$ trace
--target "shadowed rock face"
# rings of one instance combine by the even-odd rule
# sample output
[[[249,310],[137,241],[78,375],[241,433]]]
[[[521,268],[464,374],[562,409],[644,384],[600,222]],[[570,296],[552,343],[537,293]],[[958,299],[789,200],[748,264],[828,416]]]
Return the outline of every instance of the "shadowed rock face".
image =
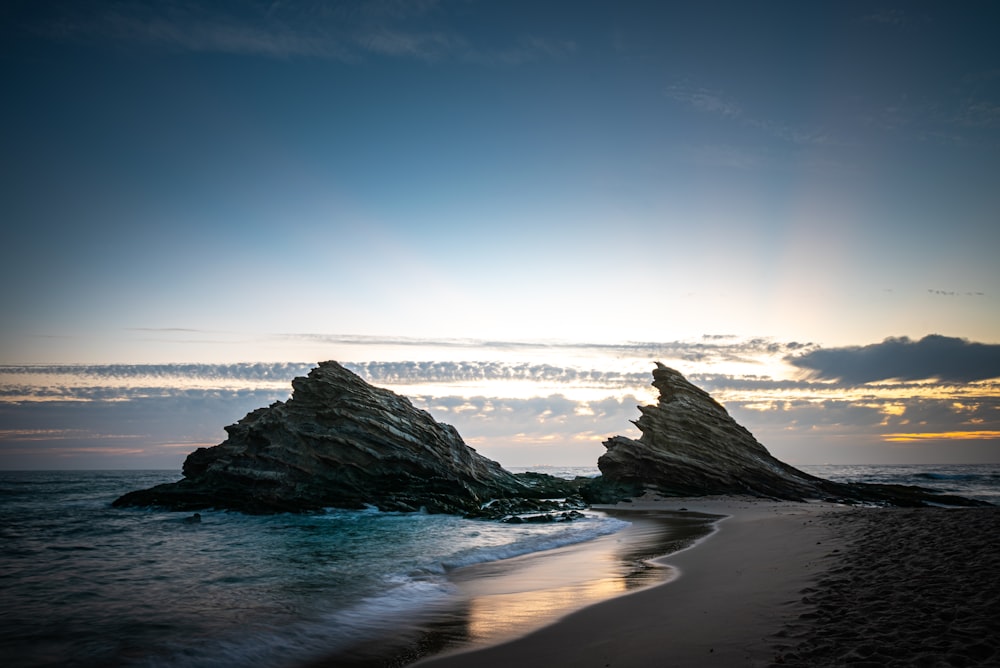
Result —
[[[312,511],[327,507],[358,508],[371,504],[382,510],[443,512],[498,519],[539,512],[541,521],[570,519],[583,502],[611,503],[641,494],[647,487],[667,495],[745,494],[788,499],[820,498],[911,505],[931,503],[979,505],[958,497],[945,497],[921,488],[886,485],[844,485],[817,478],[777,460],[704,391],[691,384],[677,372],[659,364],[652,374],[660,396],[658,405],[643,407],[637,425],[644,435],[638,440],[617,436],[604,442],[608,450],[598,461],[602,477],[569,481],[542,474],[512,474],[466,445],[453,427],[439,423],[398,394],[370,385],[335,362],[323,362],[307,376],[294,379],[292,398],[254,411],[226,429],[228,437],[222,444],[190,453],[183,466],[183,480],[125,494],[114,502],[115,506],[155,506],[184,511],[213,508],[259,513]]]
[[[414,407],[407,398],[369,384],[335,362],[323,362],[306,377],[294,378],[292,398],[254,411],[226,429],[229,437],[222,444],[190,453],[183,466],[183,481],[128,493],[114,502],[116,506],[159,506],[183,511],[211,507],[258,513],[311,510],[326,507],[360,508],[370,503],[384,510],[412,511],[423,507],[432,512],[475,513],[483,502],[496,498],[545,496],[567,490],[549,488],[558,480],[547,475],[521,479],[467,446],[452,426],[436,422],[427,412]]]
[[[641,416],[635,423],[643,434],[638,440],[616,436],[604,442],[608,451],[597,460],[605,485],[614,484],[633,493],[649,488],[668,496],[688,496],[745,494],[794,500],[825,498],[849,502],[871,502],[910,506],[940,503],[955,505],[977,505],[981,503],[957,497],[944,496],[919,487],[891,485],[839,484],[810,475],[776,459],[719,404],[704,391],[690,383],[676,371],[657,362],[653,385],[660,393],[657,405],[640,407]]]
[[[603,476],[609,480],[647,485],[667,495],[746,494],[787,498],[806,498],[821,495],[819,484],[825,482],[776,459],[710,395],[689,382],[677,371],[658,363],[653,373],[653,386],[661,392],[657,405],[640,407],[641,416],[635,423],[643,435],[637,440],[617,435],[604,443],[609,450],[597,460]]]

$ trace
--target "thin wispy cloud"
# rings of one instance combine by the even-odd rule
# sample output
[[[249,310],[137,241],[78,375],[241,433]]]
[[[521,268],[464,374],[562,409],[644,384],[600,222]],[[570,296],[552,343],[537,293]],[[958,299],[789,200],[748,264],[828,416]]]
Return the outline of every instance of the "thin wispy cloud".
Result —
[[[541,61],[566,59],[577,52],[577,44],[570,40],[563,40],[534,36],[522,36],[514,41],[512,45],[488,49],[468,49],[463,56],[464,60],[475,63],[492,66],[517,66]]]
[[[812,129],[801,128],[780,120],[758,118],[746,113],[742,105],[721,91],[709,88],[676,84],[669,86],[664,91],[668,98],[693,110],[733,121],[745,127],[757,130],[771,137],[796,146],[819,146],[843,143],[834,139],[828,132]],[[743,149],[739,158],[743,162],[752,162],[754,167],[767,161],[759,151],[754,153]],[[711,152],[712,146],[705,149]]]
[[[377,54],[396,57],[410,57],[427,61],[441,60],[458,51],[465,51],[467,48],[463,40],[451,35],[436,32],[426,33],[404,32],[385,29],[358,37],[357,41],[366,51]]]
[[[310,333],[287,333],[274,335],[275,340],[303,341],[318,343],[375,347],[402,347],[476,350],[480,354],[487,354],[493,351],[507,352],[514,351],[588,352],[656,359],[665,358],[696,362],[723,361],[752,363],[761,355],[777,355],[814,348],[814,343],[793,341],[779,341],[769,337],[736,338],[723,335],[706,335],[699,340],[599,342],[591,341],[464,339],[372,336]]]
[[[728,118],[738,118],[742,113],[740,106],[728,98],[720,91],[702,87],[695,87],[680,85],[672,85],[665,88],[665,93],[668,98],[685,105],[698,111],[719,115]]]
[[[511,34],[507,45],[483,46],[449,24],[449,10],[440,1],[396,2],[375,0],[353,3],[316,3],[246,2],[242,3],[164,2],[78,3],[53,16],[35,19],[33,29],[55,39],[95,45],[110,44],[198,53],[213,53],[281,59],[318,59],[357,63],[369,57],[385,57],[435,62],[449,60],[492,65],[518,65],[545,59],[563,58],[577,50],[573,41]]]
[[[969,297],[978,297],[985,296],[985,293],[981,291],[967,291],[963,292],[951,290],[932,289],[928,289],[927,292],[934,295],[941,296],[958,297],[962,296]]]
[[[954,122],[960,125],[973,128],[992,129],[1000,128],[1000,105],[990,100],[978,99],[966,99],[961,105],[954,115]]]
[[[225,12],[205,5],[163,3],[159,5],[123,4],[88,12],[81,8],[72,14],[57,18],[49,31],[56,38],[92,43],[106,42],[193,52],[260,56],[283,59],[305,57],[354,61],[357,56],[342,44],[343,38],[318,26],[291,24],[276,20],[262,21],[255,11],[249,15]]]

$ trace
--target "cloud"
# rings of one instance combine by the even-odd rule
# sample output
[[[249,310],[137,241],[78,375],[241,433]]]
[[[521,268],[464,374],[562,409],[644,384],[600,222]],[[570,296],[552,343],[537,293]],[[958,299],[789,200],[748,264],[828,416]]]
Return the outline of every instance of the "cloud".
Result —
[[[686,342],[576,343],[490,342],[499,351],[527,352],[532,359],[559,359],[558,352],[573,352],[578,360],[595,356],[631,361],[621,371],[522,361],[388,361],[348,362],[344,364],[375,384],[402,392],[440,421],[455,425],[470,445],[507,465],[532,465],[540,462],[591,465],[603,451],[602,441],[615,434],[638,435],[630,421],[638,417],[637,405],[650,403],[651,368],[641,364],[642,359],[682,359],[710,366],[721,361],[789,360],[796,368],[813,372],[809,377],[785,378],[768,375],[774,367],[762,366],[760,374],[689,373],[687,378],[719,399],[731,414],[777,455],[800,462],[829,461],[837,447],[863,462],[879,448],[920,446],[931,461],[937,446],[941,462],[959,451],[942,443],[965,443],[960,456],[983,461],[998,445],[993,435],[1000,430],[1000,386],[992,381],[952,386],[921,380],[934,374],[952,382],[961,377],[987,376],[967,370],[998,369],[997,347],[934,335],[918,341],[894,338],[873,346],[821,350],[813,344],[709,335]],[[29,365],[0,366],[0,468],[93,467],[178,467],[189,451],[224,440],[223,427],[242,418],[248,412],[289,396],[291,378],[309,373],[313,363],[263,364]],[[529,389],[535,396],[505,396],[509,380]],[[476,389],[464,393],[446,385],[465,382]],[[572,395],[569,390],[582,387],[610,390]],[[398,351],[398,339],[364,339],[365,345],[387,340]],[[870,377],[904,379],[876,383]],[[461,340],[456,349],[480,344]]]
[[[548,383],[561,383],[578,386],[619,387],[641,386],[650,382],[650,372],[609,372],[544,364],[514,363],[490,361],[427,362],[403,361],[399,362],[371,362],[345,363],[345,366],[375,384],[450,383],[461,382],[526,381]]]
[[[279,362],[275,363],[244,363],[222,364],[187,363],[149,364],[44,364],[0,365],[0,377],[7,375],[48,376],[72,376],[107,381],[143,378],[173,379],[179,377],[212,381],[227,380],[238,380],[255,381],[291,378],[308,372],[316,364],[304,362]]]
[[[664,91],[668,98],[698,111],[736,121],[742,126],[754,129],[797,147],[809,147],[830,145],[840,143],[832,138],[828,132],[799,128],[778,120],[754,118],[746,114],[740,105],[720,91],[704,87],[695,87],[684,85],[670,85]],[[773,162],[775,156],[761,150],[751,151],[729,147],[707,146],[701,149],[698,155],[702,164],[730,166],[744,168],[758,168]]]
[[[224,5],[168,2],[148,4],[128,2],[112,5],[98,4],[94,7],[84,3],[53,19],[48,31],[54,37],[85,42],[103,41],[159,47],[183,51],[243,55],[257,55],[275,58],[312,57],[349,61],[357,59],[344,44],[342,37],[324,28],[323,24],[310,23],[302,12],[282,12],[265,14],[263,6],[256,2],[234,7],[229,12]]]
[[[909,380],[937,379],[941,381],[963,383],[991,379],[1000,377],[1000,345],[971,342],[965,339],[934,335],[929,335],[916,342],[906,337],[888,338],[877,344],[839,348],[817,349],[785,358],[790,364],[809,372],[813,378],[834,380],[854,384],[861,384],[890,379]]]
[[[805,342],[781,342],[768,337],[758,337],[743,339],[727,335],[704,335],[701,340],[689,341],[680,340],[659,342],[641,341],[630,341],[611,343],[578,341],[461,339],[402,337],[384,337],[355,335],[300,333],[276,334],[277,339],[344,345],[458,349],[473,349],[478,354],[491,351],[518,351],[595,353],[652,359],[667,359],[697,362],[738,362],[751,363],[761,355],[778,355],[811,348],[816,344]]]
[[[1000,440],[1000,431],[980,430],[970,431],[932,432],[916,432],[894,433],[884,435],[883,440],[890,442],[915,442],[933,440],[933,441],[944,440],[948,441],[963,440]]]
[[[503,341],[309,335],[281,335],[284,340],[306,340],[343,346],[362,345],[375,360],[379,357],[378,347],[407,348],[446,358],[455,350],[467,350],[480,358],[468,360],[349,361],[341,359],[345,366],[377,386],[464,383],[479,384],[508,381],[542,385],[607,390],[618,395],[621,390],[648,391],[653,360],[677,366],[703,367],[725,363],[755,366],[816,347],[811,343],[775,341],[769,338],[740,339],[722,335],[706,335],[702,340],[688,341],[603,343],[581,342]],[[178,363],[164,364],[40,364],[0,365],[0,402],[49,401],[124,401],[153,396],[170,397],[193,391],[231,392],[264,390],[276,395],[288,395],[292,378],[307,375],[316,362],[205,364]],[[584,360],[594,358],[623,360],[619,367],[589,366]],[[523,361],[523,357],[548,359],[573,358],[580,364],[557,364]]]
[[[1000,105],[987,100],[971,99],[965,101],[957,111],[954,119],[955,123],[963,126],[975,128],[1000,128]]]
[[[432,61],[440,60],[459,49],[465,50],[464,41],[454,36],[442,33],[424,33],[404,32],[382,29],[376,32],[359,37],[357,41],[367,51],[378,54],[396,57],[413,57],[421,60]]]
[[[949,290],[931,289],[927,289],[928,293],[940,296],[971,296],[976,297],[981,296],[985,296],[985,293],[981,291],[970,291],[962,292]]]
[[[517,65],[542,59],[561,58],[575,51],[576,43],[537,36],[510,36],[510,45],[488,48],[473,44],[466,36],[450,27],[447,9],[435,0],[412,1],[376,0],[346,3],[295,3],[254,1],[230,2],[166,1],[153,3],[132,1],[114,3],[80,2],[61,7],[59,13],[41,17],[41,12],[31,13],[38,32],[57,40],[91,44],[111,43],[198,53],[215,53],[283,59],[308,58],[357,63],[370,56],[416,59],[431,62],[449,59],[491,65]]]
[[[741,115],[741,108],[734,102],[726,98],[722,92],[702,87],[694,87],[679,85],[670,85],[665,90],[666,96],[673,100],[684,104],[696,110],[713,114],[717,114],[729,118],[735,118]]]

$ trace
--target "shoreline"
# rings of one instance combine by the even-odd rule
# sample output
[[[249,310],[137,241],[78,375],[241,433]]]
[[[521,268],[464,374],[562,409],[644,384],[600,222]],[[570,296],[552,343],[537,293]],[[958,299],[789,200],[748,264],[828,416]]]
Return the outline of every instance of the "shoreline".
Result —
[[[685,512],[719,516],[712,533],[681,550],[655,558],[654,563],[674,569],[678,576],[665,582],[620,595],[577,610],[527,634],[482,648],[467,647],[428,656],[412,664],[424,668],[443,668],[562,665],[608,667],[768,665],[774,657],[776,642],[772,636],[793,620],[803,589],[822,573],[843,547],[830,526],[816,520],[823,514],[847,509],[836,504],[787,502],[738,497],[707,497],[699,498],[645,498],[614,506],[597,506],[593,509],[636,513]]]
[[[713,517],[713,530],[678,551],[640,558],[660,583],[644,582],[633,588],[619,586],[611,598],[577,601],[576,610],[545,611],[525,627],[509,626],[507,616],[526,600],[494,587],[543,570],[542,579],[524,588],[547,597],[545,569],[595,568],[585,561],[613,543],[618,533],[582,544],[461,569],[451,575],[467,595],[445,615],[422,625],[418,636],[402,634],[381,640],[382,658],[348,662],[332,657],[308,665],[313,667],[364,668],[487,668],[577,666],[588,668],[707,667],[828,668],[850,665],[862,668],[902,668],[915,665],[985,667],[1000,661],[1000,538],[1000,507],[958,508],[862,508],[826,502],[786,502],[747,497],[661,498],[649,495],[629,503],[593,508],[605,512],[650,519],[665,514]],[[400,643],[410,648],[386,659],[387,645]],[[476,608],[493,596],[496,604],[488,615]]]
[[[664,509],[634,508],[630,505],[592,507],[592,511],[629,522],[627,526],[613,533],[551,549],[456,568],[446,574],[456,593],[446,600],[425,608],[395,628],[391,636],[364,639],[331,655],[319,656],[298,665],[306,668],[399,668],[457,653],[465,654],[518,639],[588,606],[657,586],[678,577],[676,569],[659,561],[664,555],[675,553],[715,533],[722,515]]]
[[[626,507],[594,507],[595,511],[629,522],[629,526],[616,533],[554,549],[464,567],[449,573],[449,579],[460,591],[460,598],[466,603],[464,637],[459,645],[444,652],[467,652],[511,641],[545,627],[583,608],[669,582],[679,577],[678,570],[660,561],[663,556],[687,549],[715,533],[725,516],[673,510],[638,510]]]
[[[904,668],[916,665],[984,668],[1000,661],[1000,507],[958,508],[860,508],[821,502],[795,503],[746,498],[708,497],[691,499],[639,499],[632,505],[636,511],[680,509],[728,516],[711,536],[657,561],[679,570],[676,579],[586,607],[527,635],[490,647],[432,655],[416,663],[422,668],[475,668],[579,666],[586,668],[709,667],[830,668],[848,665],[864,668]]]

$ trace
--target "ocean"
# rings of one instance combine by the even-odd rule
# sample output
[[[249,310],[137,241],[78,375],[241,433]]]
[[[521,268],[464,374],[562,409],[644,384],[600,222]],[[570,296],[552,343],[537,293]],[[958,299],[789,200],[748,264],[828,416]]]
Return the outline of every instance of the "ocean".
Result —
[[[190,514],[109,506],[123,492],[179,479],[177,471],[0,471],[0,652],[5,666],[181,666],[185,667],[402,665],[423,654],[458,645],[492,642],[524,632],[589,603],[671,578],[671,571],[649,560],[684,547],[713,531],[710,517],[676,513],[654,518],[589,510],[584,519],[566,523],[512,525],[441,515],[334,510],[306,515],[255,516],[204,510],[196,523]],[[916,484],[1000,504],[1000,466],[820,466],[800,468],[833,480]],[[565,477],[596,474],[596,469],[542,469]]]

